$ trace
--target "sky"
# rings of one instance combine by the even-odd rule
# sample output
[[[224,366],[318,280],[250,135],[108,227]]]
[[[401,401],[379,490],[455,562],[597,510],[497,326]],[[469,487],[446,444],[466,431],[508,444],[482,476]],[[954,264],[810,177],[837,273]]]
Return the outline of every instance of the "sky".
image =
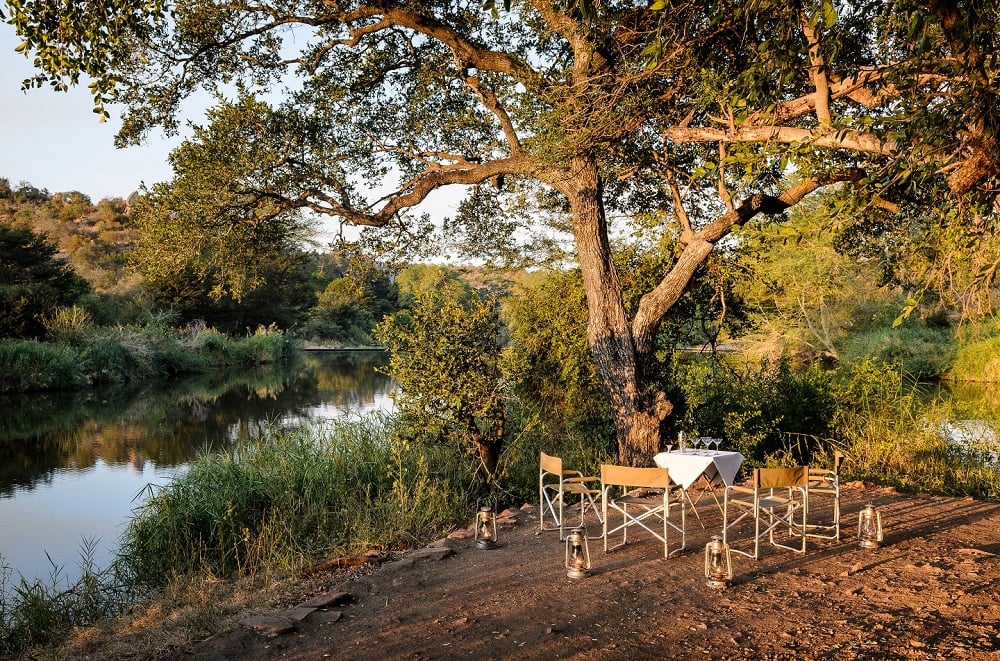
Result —
[[[111,107],[112,118],[102,124],[92,111],[93,103],[85,83],[65,93],[43,88],[21,92],[21,81],[34,72],[30,60],[13,51],[19,42],[12,26],[0,22],[0,172],[0,177],[7,178],[13,187],[23,181],[51,193],[77,191],[87,194],[94,203],[106,197],[125,198],[143,183],[147,186],[172,179],[172,171],[167,161],[169,151],[180,143],[180,138],[168,140],[153,132],[142,146],[120,149],[114,148],[114,136],[120,125],[120,118]]]

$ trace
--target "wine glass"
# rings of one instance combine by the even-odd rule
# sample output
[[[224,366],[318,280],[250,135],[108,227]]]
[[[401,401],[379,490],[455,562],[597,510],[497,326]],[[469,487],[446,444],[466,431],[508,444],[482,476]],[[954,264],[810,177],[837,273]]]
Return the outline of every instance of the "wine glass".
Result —
[[[715,446],[716,452],[719,452],[719,450],[722,440],[722,438],[717,437],[713,439],[713,441]]]

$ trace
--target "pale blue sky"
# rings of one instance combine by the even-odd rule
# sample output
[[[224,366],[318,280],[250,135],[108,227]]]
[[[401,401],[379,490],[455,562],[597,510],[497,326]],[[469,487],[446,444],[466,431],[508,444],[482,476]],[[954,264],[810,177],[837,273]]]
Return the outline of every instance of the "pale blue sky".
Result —
[[[114,148],[113,139],[121,120],[111,108],[112,118],[101,125],[92,110],[93,104],[85,84],[66,93],[54,92],[48,89],[20,90],[20,82],[33,72],[30,61],[14,51],[19,41],[10,25],[0,22],[0,176],[8,179],[12,185],[25,181],[53,193],[75,190],[87,194],[95,203],[106,197],[125,197],[144,181],[147,186],[172,179],[172,172],[166,159],[170,149],[178,144],[179,140],[167,140],[157,134],[152,134],[145,145],[121,150]]]

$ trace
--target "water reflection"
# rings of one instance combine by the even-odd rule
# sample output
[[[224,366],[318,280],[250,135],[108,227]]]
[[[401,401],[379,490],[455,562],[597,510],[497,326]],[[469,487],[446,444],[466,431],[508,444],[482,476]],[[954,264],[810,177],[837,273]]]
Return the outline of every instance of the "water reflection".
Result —
[[[81,538],[100,538],[99,559],[108,559],[123,524],[134,505],[132,499],[146,484],[165,482],[200,452],[228,447],[268,421],[282,424],[390,407],[390,380],[373,369],[384,362],[384,354],[368,352],[309,352],[293,366],[216,373],[155,388],[123,388],[0,398],[0,553],[7,564],[26,576],[46,577],[50,571],[45,551],[59,564],[70,567],[76,563]]]

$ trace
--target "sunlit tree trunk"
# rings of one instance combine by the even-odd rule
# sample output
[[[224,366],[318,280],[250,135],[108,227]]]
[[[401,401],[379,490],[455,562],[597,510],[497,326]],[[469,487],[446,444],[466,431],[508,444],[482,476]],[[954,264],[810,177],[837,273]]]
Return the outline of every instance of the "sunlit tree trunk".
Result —
[[[647,356],[637,353],[629,319],[623,304],[622,289],[609,244],[602,187],[596,164],[592,159],[577,157],[572,164],[572,178],[566,188],[573,219],[573,229],[589,313],[588,340],[597,370],[613,409],[620,460],[631,465],[648,464],[659,448],[661,423],[673,408],[661,391],[651,388],[644,378]]]

